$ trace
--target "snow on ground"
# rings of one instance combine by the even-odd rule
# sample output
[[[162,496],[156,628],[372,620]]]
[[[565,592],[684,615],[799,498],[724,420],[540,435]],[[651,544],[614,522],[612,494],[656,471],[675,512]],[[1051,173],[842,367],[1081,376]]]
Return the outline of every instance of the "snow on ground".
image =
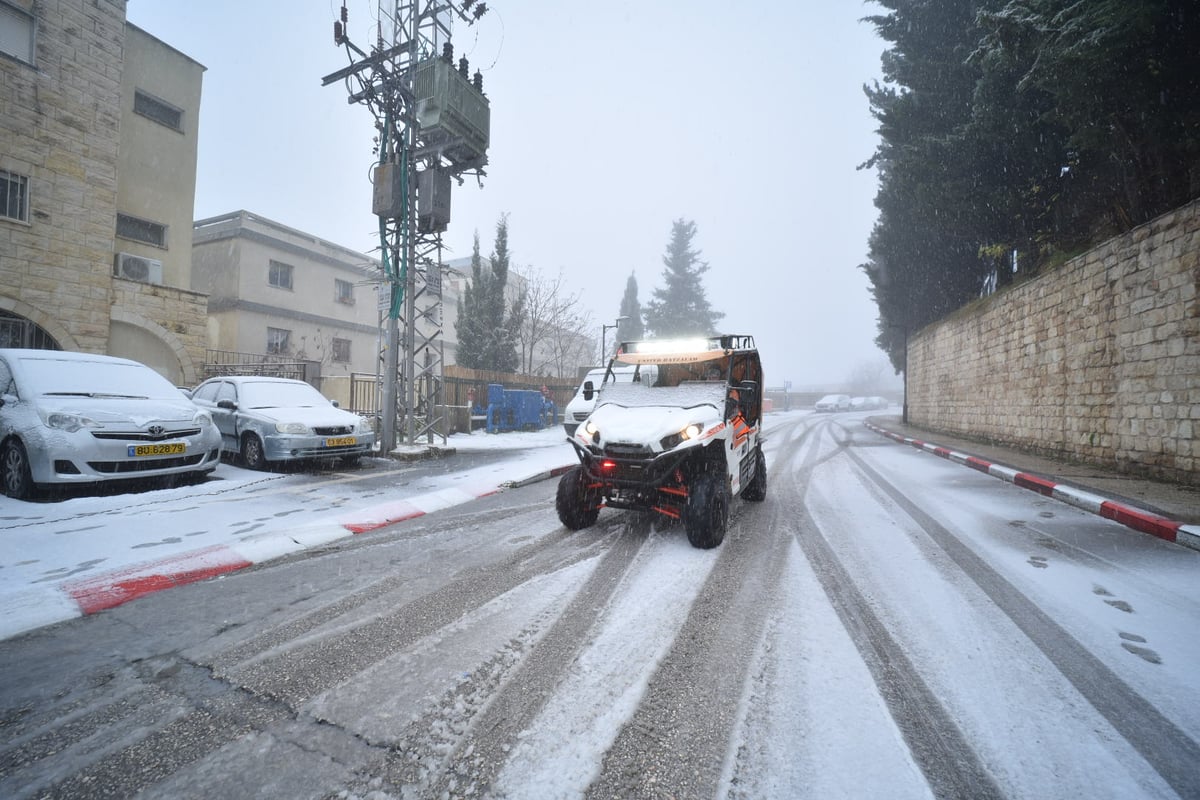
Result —
[[[422,471],[422,461],[396,470],[393,486],[356,492],[356,483],[379,478],[379,472],[330,472],[326,481],[314,482],[309,475],[280,472],[253,472],[223,462],[203,485],[102,496],[78,496],[55,502],[23,502],[0,496],[0,602],[6,610],[0,621],[0,639],[122,600],[121,587],[134,585],[148,577],[198,571],[213,574],[270,559],[397,521],[459,504],[496,491],[508,484],[531,480],[577,461],[560,426],[534,432],[454,434],[445,445],[461,453],[495,451],[509,454],[483,466],[460,470]]]

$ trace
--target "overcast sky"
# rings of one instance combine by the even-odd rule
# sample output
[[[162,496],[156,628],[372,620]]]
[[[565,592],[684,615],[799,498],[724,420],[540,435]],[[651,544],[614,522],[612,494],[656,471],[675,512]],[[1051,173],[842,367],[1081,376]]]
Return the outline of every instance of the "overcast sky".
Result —
[[[456,26],[454,50],[482,72],[492,111],[488,177],[454,188],[447,258],[469,255],[476,230],[487,255],[499,215],[508,213],[513,264],[554,276],[561,268],[569,290],[582,292],[597,327],[616,318],[628,276],[635,273],[643,307],[662,284],[663,259],[673,220],[684,217],[697,223],[695,244],[710,267],[703,284],[725,332],[753,334],[761,348],[768,385],[829,386],[846,381],[856,369],[875,364],[889,381],[898,381],[873,343],[877,314],[861,269],[875,213],[876,175],[856,169],[875,149],[878,136],[861,86],[878,78],[883,44],[860,18],[877,10],[856,0],[770,0],[755,4],[693,0],[488,0],[488,13],[475,27]],[[198,219],[243,209],[365,253],[378,244],[371,200],[373,118],[365,106],[349,104],[344,84],[322,86],[321,78],[347,64],[346,52],[332,42],[332,26],[341,4],[332,0],[128,0],[128,20],[204,65],[195,215]],[[374,41],[376,0],[349,0],[349,34],[363,48]]]

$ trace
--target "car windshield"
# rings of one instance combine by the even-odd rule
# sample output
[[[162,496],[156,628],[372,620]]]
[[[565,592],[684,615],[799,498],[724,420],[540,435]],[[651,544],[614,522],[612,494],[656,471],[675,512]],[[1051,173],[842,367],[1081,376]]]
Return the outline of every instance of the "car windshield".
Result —
[[[25,388],[37,395],[72,396],[141,397],[177,400],[181,398],[179,391],[166,379],[148,367],[134,363],[76,360],[41,357],[21,358]]]
[[[239,405],[248,408],[297,407],[330,406],[330,401],[308,383],[289,383],[274,381],[241,383],[239,390]]]

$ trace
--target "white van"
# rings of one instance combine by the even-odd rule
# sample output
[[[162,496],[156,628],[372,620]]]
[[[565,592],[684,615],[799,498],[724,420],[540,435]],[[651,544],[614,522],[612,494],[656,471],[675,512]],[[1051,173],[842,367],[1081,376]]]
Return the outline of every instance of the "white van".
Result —
[[[604,367],[589,370],[573,397],[564,408],[564,428],[568,437],[573,436],[577,428],[591,413],[595,405],[607,371]],[[607,383],[622,382],[631,383],[637,366],[614,366]],[[653,382],[657,373],[653,366],[649,367],[643,366],[641,372],[641,380]],[[584,387],[590,381],[595,391],[590,399],[584,398]]]

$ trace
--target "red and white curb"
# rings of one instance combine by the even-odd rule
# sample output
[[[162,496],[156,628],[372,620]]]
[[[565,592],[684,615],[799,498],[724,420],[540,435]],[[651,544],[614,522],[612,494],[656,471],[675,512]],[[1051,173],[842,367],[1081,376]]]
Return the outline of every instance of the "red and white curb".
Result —
[[[0,640],[31,630],[115,607],[148,594],[219,576],[346,537],[370,531],[497,493],[504,488],[516,488],[560,475],[570,469],[570,465],[541,472],[495,486],[470,489],[451,488],[351,512],[336,520],[249,537],[231,545],[218,545],[61,583],[27,587],[3,596],[7,612],[0,616]]]
[[[1200,525],[1191,525],[1159,516],[1150,512],[1073,487],[1056,483],[1039,476],[992,463],[980,458],[892,432],[868,422],[863,422],[866,427],[889,438],[964,465],[1022,487],[1059,500],[1150,535],[1200,551]]]

